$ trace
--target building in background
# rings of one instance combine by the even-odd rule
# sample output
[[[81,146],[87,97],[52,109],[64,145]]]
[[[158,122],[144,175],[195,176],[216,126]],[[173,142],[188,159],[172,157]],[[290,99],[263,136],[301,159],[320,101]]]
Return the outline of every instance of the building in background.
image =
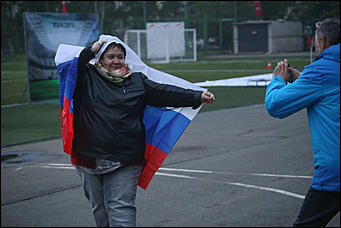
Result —
[[[292,52],[299,52],[304,50],[304,33],[303,24],[299,21],[283,21],[285,20],[269,21],[258,20],[256,21],[246,21],[233,24],[234,34],[234,53],[247,52],[260,52],[269,53]]]

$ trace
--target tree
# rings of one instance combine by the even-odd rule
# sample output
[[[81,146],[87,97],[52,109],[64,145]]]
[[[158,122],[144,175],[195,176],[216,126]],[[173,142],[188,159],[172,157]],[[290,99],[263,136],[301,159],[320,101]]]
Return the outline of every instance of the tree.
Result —
[[[296,1],[261,1],[262,15],[262,19],[267,20],[273,20],[282,19],[286,19],[288,10],[289,8],[294,6],[296,5]]]
[[[316,21],[324,19],[333,17],[340,18],[340,2],[338,1],[297,1],[293,8],[291,10],[289,15],[288,16],[289,19],[298,20],[302,21],[304,24],[308,24],[313,25]]]

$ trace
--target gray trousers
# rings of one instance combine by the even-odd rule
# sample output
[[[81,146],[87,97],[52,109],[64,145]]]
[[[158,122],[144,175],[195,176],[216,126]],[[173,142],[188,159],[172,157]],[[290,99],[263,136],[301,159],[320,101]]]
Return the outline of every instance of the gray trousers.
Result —
[[[141,174],[142,166],[140,165],[124,165],[111,172],[104,174],[91,174],[78,167],[76,169],[82,180],[83,184],[83,189],[87,198],[91,204],[93,214],[98,227],[113,227],[117,226],[136,227],[136,208],[135,203],[138,180]]]

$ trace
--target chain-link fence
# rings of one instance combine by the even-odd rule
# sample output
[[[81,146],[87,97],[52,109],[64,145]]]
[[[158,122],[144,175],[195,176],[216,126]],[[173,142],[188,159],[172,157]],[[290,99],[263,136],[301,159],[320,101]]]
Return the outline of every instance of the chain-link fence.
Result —
[[[107,34],[119,36],[123,41],[125,31],[131,29],[144,29],[147,22],[175,22],[183,21],[185,24],[185,28],[193,28],[197,30],[198,50],[202,49],[209,50],[213,49],[228,50],[233,48],[233,35],[232,22],[237,20],[233,20],[233,13],[225,14],[230,18],[216,17],[214,18],[207,15],[203,17],[192,17],[189,15],[179,14],[173,17],[153,16],[148,14],[148,17],[142,14],[142,8],[136,10],[141,14],[127,15],[120,16],[109,13],[116,8],[117,2],[106,2],[104,6],[103,1],[91,2],[69,2],[69,13],[98,13],[100,17],[100,26],[101,34]],[[14,3],[7,1],[1,1],[1,54],[25,53],[25,40],[23,17],[23,12],[62,12],[61,5],[61,1],[54,1],[44,2],[34,1],[26,2],[26,1]],[[135,2],[130,4],[135,7],[144,5],[140,2]],[[153,4],[146,1],[148,13],[152,11],[149,7]],[[214,7],[214,2],[208,4],[211,8]],[[234,3],[229,3],[232,7]],[[189,14],[191,10],[189,9]]]
[[[185,28],[192,28],[197,30],[198,50],[220,50],[233,52],[233,23],[248,20],[275,20],[279,19],[290,20],[298,20],[302,21],[304,26],[312,24],[309,22],[316,21],[317,16],[322,18],[329,17],[339,17],[340,13],[339,8],[339,2],[327,1],[262,1],[262,16],[257,18],[253,1],[63,1],[66,2],[67,13],[98,13],[100,20],[100,32],[103,34],[115,35],[123,39],[126,30],[137,29],[145,29],[146,22],[185,22]],[[23,14],[25,12],[62,12],[62,1],[6,1],[1,1],[1,54],[25,53]]]

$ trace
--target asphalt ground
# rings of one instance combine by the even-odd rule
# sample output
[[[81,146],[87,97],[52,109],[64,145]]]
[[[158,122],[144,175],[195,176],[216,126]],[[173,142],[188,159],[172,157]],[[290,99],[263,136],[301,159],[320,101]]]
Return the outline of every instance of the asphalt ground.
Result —
[[[263,104],[200,113],[196,116],[166,159],[164,163],[151,182],[147,190],[138,188],[136,203],[137,207],[137,226],[146,227],[284,227],[291,226],[299,211],[306,193],[311,183],[313,172],[313,161],[311,153],[311,142],[309,128],[305,109],[285,119],[275,119],[268,115]],[[9,158],[1,164],[1,226],[12,227],[87,227],[95,225],[89,204],[82,191],[80,178],[70,164],[69,156],[62,152],[62,139],[1,148],[2,158]],[[340,213],[327,225],[331,227],[340,227]]]

